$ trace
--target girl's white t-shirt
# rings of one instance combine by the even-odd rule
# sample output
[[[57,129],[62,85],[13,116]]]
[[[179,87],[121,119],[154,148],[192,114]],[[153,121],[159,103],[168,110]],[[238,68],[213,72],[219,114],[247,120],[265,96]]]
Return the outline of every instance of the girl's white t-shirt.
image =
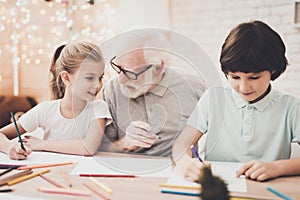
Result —
[[[79,115],[72,119],[68,119],[62,116],[60,111],[60,107],[61,99],[58,100],[46,101],[41,103],[36,106],[30,110],[20,117],[19,122],[24,129],[28,132],[32,132],[38,128],[42,128],[44,132],[44,136],[43,139],[48,140],[80,139],[85,137],[92,121],[96,119],[103,118],[107,118],[106,125],[111,123],[112,119],[106,102],[102,100],[96,100],[88,103]]]

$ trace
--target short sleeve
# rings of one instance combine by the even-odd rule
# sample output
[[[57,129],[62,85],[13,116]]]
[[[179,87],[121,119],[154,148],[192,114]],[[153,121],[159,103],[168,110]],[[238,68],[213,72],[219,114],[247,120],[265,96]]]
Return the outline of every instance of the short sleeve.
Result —
[[[47,112],[42,112],[44,109],[46,103],[44,102],[42,102],[31,109],[24,114],[19,118],[19,122],[25,131],[26,130],[27,132],[31,132],[35,130],[41,126],[40,120],[44,118],[43,117],[42,114]]]
[[[206,90],[199,100],[194,110],[190,116],[187,122],[187,124],[195,128],[204,134],[207,132],[208,128],[208,120],[210,104],[210,94],[209,90]]]
[[[292,128],[293,126],[292,141],[292,142],[296,142],[300,143],[300,102],[298,102],[295,106],[295,108],[293,114],[293,118],[292,120],[293,124]]]
[[[111,115],[109,111],[108,104],[103,100],[97,100],[94,105],[95,107],[94,112],[95,110],[95,115],[96,119],[102,118],[106,118],[106,126],[110,124],[111,122],[112,124],[112,119]]]

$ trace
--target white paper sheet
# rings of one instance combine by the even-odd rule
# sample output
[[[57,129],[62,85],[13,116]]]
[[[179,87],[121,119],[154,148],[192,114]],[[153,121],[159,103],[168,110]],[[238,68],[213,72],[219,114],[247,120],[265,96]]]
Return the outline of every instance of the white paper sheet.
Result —
[[[48,152],[32,152],[28,157],[26,160],[13,160],[9,159],[8,155],[3,153],[0,153],[0,164],[5,164],[22,165],[41,164],[57,163],[62,162],[79,162],[82,158],[83,160],[84,156],[73,155],[63,154]]]
[[[4,200],[51,200],[51,198],[42,198],[34,197],[30,196],[32,197],[27,197],[22,195],[21,197],[21,195],[17,195],[12,192],[13,193],[4,193],[0,194],[0,199],[2,200],[6,199]]]
[[[86,158],[77,164],[71,173],[72,175],[89,174],[97,174],[120,175],[132,175],[144,177],[168,177],[171,175],[172,171],[171,163],[170,159],[165,159],[139,158],[111,157],[107,157],[101,156],[103,157],[92,157]]]
[[[247,189],[246,180],[245,176],[240,176],[238,179],[236,176],[236,171],[240,168],[242,164],[240,163],[232,163],[226,162],[228,163],[216,162],[212,162],[212,170],[213,174],[220,177],[228,184],[227,186],[229,191],[236,192],[247,192]]]
[[[237,163],[211,162],[212,166],[212,173],[216,176],[218,176],[224,180],[227,184],[228,190],[232,192],[247,192],[247,189],[246,180],[244,176],[242,176],[239,178],[236,177],[236,171],[241,167],[241,163]],[[194,186],[199,184],[185,180],[181,172],[177,171],[176,167],[173,173],[168,180],[166,184],[171,185]]]

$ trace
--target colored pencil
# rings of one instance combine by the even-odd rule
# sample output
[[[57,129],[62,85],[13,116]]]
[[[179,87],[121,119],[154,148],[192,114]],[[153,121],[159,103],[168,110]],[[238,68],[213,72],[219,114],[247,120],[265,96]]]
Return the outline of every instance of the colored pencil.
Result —
[[[159,185],[160,187],[173,188],[189,189],[193,190],[197,190],[201,189],[201,188],[200,184],[199,186],[191,186],[179,185],[175,185],[160,183]]]
[[[59,194],[73,195],[78,196],[90,196],[91,194],[89,192],[81,190],[70,189],[60,188],[50,188],[44,187],[40,187],[36,189],[38,190],[38,191],[46,193]]]
[[[111,188],[110,188],[104,184],[98,181],[92,177],[89,177],[89,179],[102,189],[107,192],[107,193],[112,194],[112,192],[113,192]]]
[[[72,183],[66,174],[63,170],[60,170],[60,173],[65,181],[69,187],[72,187]]]
[[[13,112],[11,112],[11,116],[12,118],[17,132],[21,146],[21,147],[26,153],[26,150],[23,143],[19,129],[14,116]]]
[[[24,176],[32,173],[32,170],[26,170],[12,175],[10,176],[8,176],[4,178],[0,179],[0,186],[6,185],[8,182],[16,178]]]
[[[99,177],[114,178],[135,178],[135,175],[129,175],[123,174],[125,175],[110,174],[81,174],[78,176],[85,177]]]
[[[13,168],[8,168],[8,169],[0,173],[0,176],[4,175],[9,172],[13,170]]]
[[[95,193],[103,199],[105,200],[109,200],[110,198],[106,196],[106,195],[99,191],[91,185],[88,183],[82,183],[83,185]]]
[[[6,164],[0,164],[0,169],[9,169],[7,168],[18,169],[20,167],[26,166],[24,165],[20,165]]]
[[[64,186],[63,186],[51,179],[42,174],[38,175],[43,179],[55,186],[59,188],[64,188]]]
[[[194,145],[190,145],[192,146],[190,147],[193,153],[198,159],[200,162],[204,162],[203,161],[195,148]]]
[[[274,189],[270,187],[268,187],[267,190],[282,198],[285,200],[293,200],[291,198],[285,195]]]
[[[10,189],[2,189],[1,188],[0,193],[11,192],[14,190]]]
[[[47,173],[51,170],[49,169],[47,169],[39,172],[24,176],[17,178],[12,180],[7,183],[8,185],[12,185],[25,181],[40,175],[41,174]]]
[[[180,195],[195,196],[200,196],[200,194],[198,193],[182,192],[174,191],[165,190],[161,190],[161,193],[173,194]]]
[[[23,166],[18,168],[19,170],[32,169],[40,168],[53,167],[57,166],[68,165],[73,164],[73,162],[63,162],[61,163],[52,163],[48,164],[36,165],[31,165]]]

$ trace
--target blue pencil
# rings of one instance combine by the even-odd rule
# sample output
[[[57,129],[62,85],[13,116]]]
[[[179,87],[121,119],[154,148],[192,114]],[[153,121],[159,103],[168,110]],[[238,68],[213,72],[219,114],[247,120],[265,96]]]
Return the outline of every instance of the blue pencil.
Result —
[[[199,193],[185,192],[175,191],[165,190],[161,190],[161,193],[174,194],[179,195],[194,196],[200,196],[200,194]]]
[[[15,118],[13,113],[11,111],[11,116],[12,118],[17,132],[21,146],[21,147],[26,153],[26,150],[24,146],[23,142],[21,138],[20,132],[17,125]]]
[[[276,190],[269,187],[266,189],[273,193],[282,198],[285,200],[293,200],[291,198],[281,193]]]

